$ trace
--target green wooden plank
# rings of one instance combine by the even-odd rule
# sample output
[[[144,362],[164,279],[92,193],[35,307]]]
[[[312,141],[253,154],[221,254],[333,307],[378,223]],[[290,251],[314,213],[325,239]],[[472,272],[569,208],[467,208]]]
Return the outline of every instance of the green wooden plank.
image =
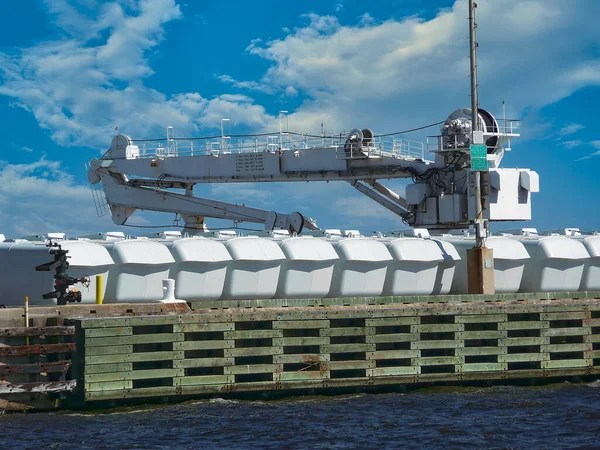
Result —
[[[287,337],[283,338],[277,338],[273,339],[273,346],[305,346],[316,345],[329,344],[329,337]]]
[[[412,359],[412,364],[419,366],[446,365],[464,364],[464,357],[458,356],[444,356],[440,357],[421,357]]]
[[[224,339],[255,339],[276,338],[283,337],[283,330],[277,329],[273,330],[254,330],[228,331],[224,332]]]
[[[235,347],[235,341],[231,340],[208,340],[204,341],[195,341],[173,342],[173,350],[200,350],[223,349],[230,349]]]
[[[365,326],[370,327],[397,326],[408,325],[415,325],[420,324],[420,317],[385,317],[387,318],[369,319],[365,319]]]
[[[576,352],[583,351],[592,350],[592,343],[572,343],[570,344],[554,344],[542,345],[539,350],[543,353],[551,353],[572,352]]]
[[[412,366],[413,367],[406,366],[404,367],[391,367],[379,368],[367,369],[366,372],[367,377],[393,376],[396,375],[416,375],[420,373],[420,367]]]
[[[226,331],[230,331],[235,329],[235,323],[187,323],[183,324],[173,324],[173,332],[207,332]]]
[[[357,360],[355,361],[333,361],[325,363],[327,368],[331,371],[342,370],[370,369],[376,367],[376,360]]]
[[[552,321],[557,320],[568,320],[587,319],[591,318],[591,311],[575,311],[573,312],[544,312],[540,314],[540,320],[548,320]]]
[[[459,339],[471,340],[486,339],[498,339],[507,337],[507,331],[484,330],[480,331],[468,331],[456,333],[456,338]]]
[[[272,355],[283,354],[283,347],[256,347],[254,348],[233,348],[224,350],[224,356],[227,357],[257,356],[265,356]]]
[[[498,355],[498,362],[512,363],[515,362],[546,361],[550,359],[549,354],[545,353],[525,353],[521,354],[514,354]]]
[[[304,380],[325,379],[329,379],[331,374],[327,371],[301,371],[299,372],[286,372],[274,374],[274,381]]]
[[[160,378],[181,377],[185,375],[185,369],[148,369],[144,370],[134,370],[127,372],[100,373],[92,374],[85,374],[84,379],[86,383],[111,381],[130,380],[134,380],[153,379]]]
[[[507,347],[467,347],[463,348],[456,348],[455,351],[456,356],[477,356],[498,355],[507,354]]]
[[[457,315],[455,318],[455,323],[463,323],[461,324],[470,323],[490,323],[507,322],[507,314],[470,314],[468,315]]]
[[[587,350],[589,351],[584,351],[584,357],[587,359],[599,359],[600,357],[600,350]]]
[[[500,372],[504,371],[508,369],[508,363],[473,363],[471,364],[460,364],[455,367],[456,371],[461,373],[470,372]]]
[[[273,355],[273,362],[276,363],[292,364],[296,363],[313,364],[330,360],[330,355],[326,354],[282,354],[278,355]]]
[[[205,375],[203,376],[189,376],[178,378],[174,378],[174,385],[177,386],[210,385],[231,384],[235,382],[235,375]]]
[[[451,349],[464,347],[464,341],[456,339],[458,340],[436,340],[416,341],[410,343],[412,349],[418,350],[427,349]]]
[[[113,328],[96,328],[88,329],[84,330],[86,338],[99,337],[127,336],[133,335],[133,327],[115,327]]]
[[[464,331],[464,324],[424,324],[420,325],[411,325],[411,333],[421,332],[459,332]]]
[[[102,382],[93,382],[84,384],[84,388],[86,392],[103,391],[118,391],[117,394],[121,399],[123,396],[123,390],[132,388],[133,384],[131,380],[120,380],[122,381]]]
[[[323,328],[329,328],[329,320],[279,320],[274,322],[273,323],[273,329],[300,329]]]
[[[378,351],[368,352],[365,357],[369,360],[399,359],[404,359],[418,357],[420,356],[420,350],[387,350],[383,351]]]
[[[137,344],[164,343],[184,341],[185,337],[184,333],[160,333],[156,334],[144,334],[128,336],[105,337],[91,338],[85,338],[85,345],[87,347],[112,346],[116,345]]]
[[[375,351],[375,344],[352,343],[350,344],[336,344],[320,345],[320,353],[341,353],[360,352]]]
[[[589,343],[596,343],[600,342],[600,334],[595,334],[591,335],[583,336],[583,338],[584,342]]]
[[[254,364],[252,365],[237,365],[228,367],[224,367],[224,374],[227,375],[250,374],[283,372],[283,364]]]
[[[600,327],[600,318],[594,318],[592,319],[583,319],[583,325],[586,326],[596,327]]]
[[[557,337],[558,336],[576,336],[587,335],[591,334],[591,327],[587,326],[586,327],[560,328],[550,328],[541,330],[541,336]]]
[[[550,344],[550,337],[513,337],[515,338],[498,339],[498,346],[520,346],[539,345]]]
[[[85,374],[90,374],[105,373],[130,371],[134,369],[132,363],[109,363],[105,364],[87,365],[85,367]]]
[[[85,360],[86,368],[88,365],[112,363],[135,362],[161,361],[182,359],[184,359],[184,351],[160,351],[158,352],[151,352],[129,353],[109,355],[86,356]]]
[[[326,337],[337,336],[361,336],[366,334],[366,327],[346,327],[344,328],[340,328],[320,329],[320,336]]]
[[[173,360],[173,368],[188,368],[211,367],[216,367],[231,366],[235,364],[234,358],[193,358],[189,359]]]
[[[95,347],[85,348],[85,353],[86,357],[88,356],[109,355],[124,354],[133,352],[133,345],[114,345],[116,346],[99,347]]]
[[[592,365],[590,360],[582,359],[574,359],[572,360],[560,360],[542,361],[540,364],[543,369],[569,368],[582,367],[587,367]]]
[[[525,330],[542,329],[549,328],[549,321],[513,321],[515,322],[498,323],[498,330]]]
[[[393,334],[388,334],[370,335],[366,336],[366,343],[387,343],[404,342],[408,342],[415,341],[419,339],[419,333],[395,333]]]

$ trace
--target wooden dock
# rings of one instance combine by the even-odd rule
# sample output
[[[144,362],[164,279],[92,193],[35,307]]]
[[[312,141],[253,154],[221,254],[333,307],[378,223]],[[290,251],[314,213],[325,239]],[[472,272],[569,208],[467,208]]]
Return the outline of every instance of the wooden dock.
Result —
[[[68,359],[64,356],[39,368],[20,364],[19,370],[59,373],[70,389],[60,394],[62,406],[87,407],[101,402],[146,401],[220,395],[237,395],[255,393],[333,392],[350,388],[358,390],[426,383],[509,382],[513,380],[534,380],[600,376],[600,292],[571,294],[515,295],[490,298],[481,296],[427,297],[428,303],[409,298],[377,299],[324,299],[320,304],[314,300],[217,302],[192,304],[193,310],[114,316],[65,317],[60,330],[75,348]]]

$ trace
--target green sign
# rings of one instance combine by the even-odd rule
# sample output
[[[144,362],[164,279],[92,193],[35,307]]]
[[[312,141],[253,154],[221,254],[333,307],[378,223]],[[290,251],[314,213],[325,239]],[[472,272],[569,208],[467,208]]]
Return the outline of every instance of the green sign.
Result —
[[[488,171],[487,150],[487,146],[484,144],[470,144],[471,167],[471,171]]]

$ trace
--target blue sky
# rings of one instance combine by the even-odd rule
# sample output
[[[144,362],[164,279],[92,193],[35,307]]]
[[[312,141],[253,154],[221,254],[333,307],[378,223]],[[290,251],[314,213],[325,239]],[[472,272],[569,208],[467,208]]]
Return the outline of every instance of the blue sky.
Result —
[[[288,109],[292,131],[318,132],[323,121],[328,132],[369,127],[382,134],[442,120],[456,108],[469,106],[467,1],[395,0],[373,3],[356,0],[253,1],[99,0],[22,0],[0,2],[0,125],[5,139],[0,164],[0,232],[11,236],[63,230],[71,234],[118,229],[107,217],[97,218],[85,176],[84,163],[108,149],[115,127],[137,139],[162,136],[167,125],[173,125],[178,136],[200,136],[215,132],[222,117],[231,118],[233,132],[277,130],[277,112]],[[508,116],[522,119],[522,137],[513,142],[513,151],[504,158],[504,167],[528,167],[540,173],[541,192],[533,196],[533,221],[500,225],[494,229],[534,226],[544,230],[577,225],[584,230],[600,230],[599,196],[600,140],[596,132],[597,106],[600,102],[600,30],[595,22],[600,15],[600,3],[594,0],[482,0],[478,1],[480,106],[500,116],[502,100],[506,100]],[[316,219],[321,227],[372,230],[403,229],[400,220],[344,183],[277,185],[201,186],[196,194],[285,212],[300,211]],[[130,221],[136,225],[172,224],[172,215],[139,212]],[[421,138],[438,130],[406,137]],[[389,184],[401,190],[402,181]]]

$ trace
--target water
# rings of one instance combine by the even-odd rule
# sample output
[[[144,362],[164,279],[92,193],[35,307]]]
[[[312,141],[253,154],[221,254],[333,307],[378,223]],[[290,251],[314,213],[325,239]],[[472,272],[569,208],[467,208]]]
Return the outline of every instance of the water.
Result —
[[[581,449],[600,448],[600,382],[584,384],[562,384],[537,388],[510,387],[430,389],[402,394],[359,395],[340,397],[304,397],[279,401],[238,401],[218,399],[150,409],[122,409],[106,413],[61,413],[0,416],[0,449],[110,449],[123,448],[146,449],[237,449],[241,448],[262,449],[366,449],[413,449],[431,448],[456,449],[540,449],[544,448]]]

